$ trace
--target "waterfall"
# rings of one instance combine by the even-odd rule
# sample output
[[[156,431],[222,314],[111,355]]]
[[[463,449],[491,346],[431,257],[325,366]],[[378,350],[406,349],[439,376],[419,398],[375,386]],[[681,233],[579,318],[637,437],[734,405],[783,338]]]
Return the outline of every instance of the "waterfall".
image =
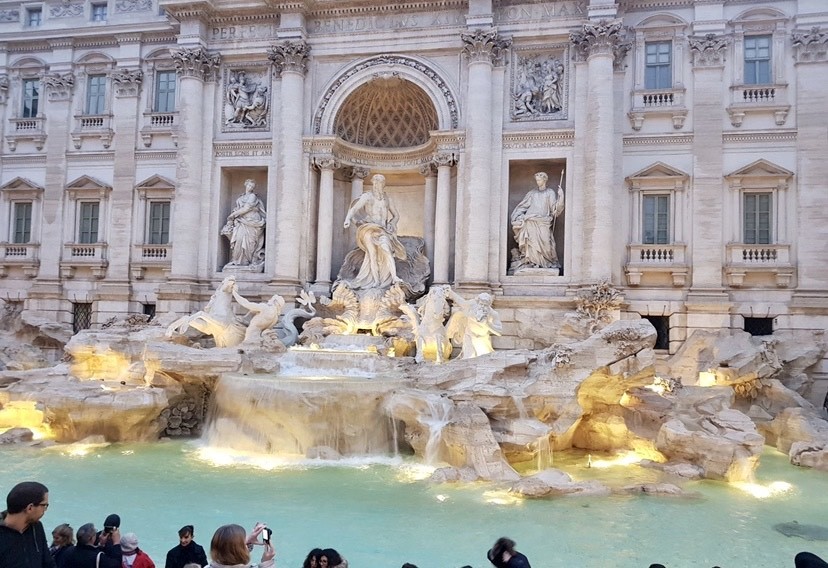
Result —
[[[438,462],[441,438],[444,427],[449,423],[451,412],[454,406],[453,401],[441,396],[436,397],[430,397],[426,399],[428,414],[420,418],[421,422],[427,426],[429,430],[429,437],[425,447],[424,456],[425,463],[429,465],[433,465]]]
[[[549,434],[541,436],[536,440],[536,467],[537,471],[542,471],[553,467],[553,450]]]
[[[451,422],[454,402],[450,399],[439,394],[405,390],[396,392],[389,397],[386,406],[388,412],[397,419],[405,423],[408,435],[413,437],[412,445],[417,453],[421,454],[425,463],[431,465],[441,462],[442,435],[443,429]],[[423,439],[427,440],[423,446]]]

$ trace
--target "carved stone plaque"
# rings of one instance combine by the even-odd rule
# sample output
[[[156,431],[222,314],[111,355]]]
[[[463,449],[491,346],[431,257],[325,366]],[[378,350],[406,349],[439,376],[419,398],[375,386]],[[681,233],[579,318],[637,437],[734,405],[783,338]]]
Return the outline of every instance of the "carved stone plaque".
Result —
[[[223,132],[246,131],[269,131],[271,123],[271,75],[269,66],[256,66],[225,68],[223,86],[223,98],[222,127]]]
[[[558,120],[567,119],[569,71],[566,49],[562,47],[556,50],[513,50],[512,79],[510,97],[510,115],[513,121],[546,120]]]

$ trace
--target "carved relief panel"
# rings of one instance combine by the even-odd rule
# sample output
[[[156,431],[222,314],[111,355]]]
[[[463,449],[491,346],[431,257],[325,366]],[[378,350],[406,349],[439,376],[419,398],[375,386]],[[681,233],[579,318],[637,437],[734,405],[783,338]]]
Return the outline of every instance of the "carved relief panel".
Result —
[[[513,121],[548,120],[563,120],[568,118],[568,107],[569,59],[565,45],[552,49],[514,48],[510,98],[510,116]]]
[[[223,132],[246,131],[269,131],[271,123],[271,93],[272,89],[270,68],[268,65],[225,68],[223,86],[223,99],[222,128]]]

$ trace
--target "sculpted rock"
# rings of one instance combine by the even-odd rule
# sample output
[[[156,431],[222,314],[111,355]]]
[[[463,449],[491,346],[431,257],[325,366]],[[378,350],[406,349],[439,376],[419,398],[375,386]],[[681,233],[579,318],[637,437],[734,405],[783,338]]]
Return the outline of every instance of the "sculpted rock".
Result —
[[[32,442],[34,434],[29,428],[12,428],[0,434],[0,445],[18,444]]]
[[[547,469],[536,474],[519,480],[511,486],[511,491],[530,498],[571,495],[590,496],[609,495],[612,490],[597,481],[574,482],[568,474],[556,469]]]
[[[779,413],[773,421],[760,426],[761,430],[766,437],[769,445],[775,446],[778,450],[788,454],[793,459],[793,446],[799,444],[797,449],[800,453],[808,448],[818,448],[828,446],[828,423],[819,416],[815,410],[806,408],[788,408]]]
[[[687,496],[689,494],[679,487],[673,484],[667,483],[644,483],[640,484],[629,485],[622,488],[623,493],[638,494],[644,493],[642,494],[665,496]]]
[[[442,467],[435,470],[429,479],[430,482],[435,483],[446,483],[457,482],[470,483],[478,480],[478,477],[474,469],[467,467],[462,468],[446,467]]]

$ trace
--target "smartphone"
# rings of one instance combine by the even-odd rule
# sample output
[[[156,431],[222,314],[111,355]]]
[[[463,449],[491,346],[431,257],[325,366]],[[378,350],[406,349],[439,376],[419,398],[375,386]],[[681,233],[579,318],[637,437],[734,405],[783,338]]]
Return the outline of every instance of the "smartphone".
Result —
[[[271,539],[272,533],[273,532],[270,528],[266,527],[263,528],[261,535],[262,533],[262,538],[264,543],[269,543]]]

